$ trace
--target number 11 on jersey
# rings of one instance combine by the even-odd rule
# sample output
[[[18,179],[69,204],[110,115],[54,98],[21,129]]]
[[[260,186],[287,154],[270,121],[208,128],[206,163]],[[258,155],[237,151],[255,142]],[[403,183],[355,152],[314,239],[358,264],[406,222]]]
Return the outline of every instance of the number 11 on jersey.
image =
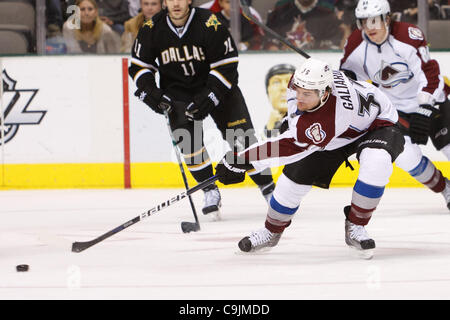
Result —
[[[187,76],[194,76],[196,74],[195,71],[194,66],[192,60],[191,63],[190,61],[188,65],[190,68],[190,70],[188,70],[188,66],[187,68],[186,64],[181,64],[182,67],[184,71],[184,75]]]

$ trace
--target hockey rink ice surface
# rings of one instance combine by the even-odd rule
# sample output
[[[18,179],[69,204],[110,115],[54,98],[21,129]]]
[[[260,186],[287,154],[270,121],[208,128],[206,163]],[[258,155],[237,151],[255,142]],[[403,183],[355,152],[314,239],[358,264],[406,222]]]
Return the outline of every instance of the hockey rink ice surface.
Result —
[[[267,208],[258,188],[222,188],[222,221],[214,222],[201,214],[202,192],[193,194],[201,224],[201,231],[183,235],[180,226],[181,221],[194,221],[187,198],[80,253],[71,252],[71,242],[91,240],[179,193],[182,189],[91,190],[56,190],[0,191],[0,299],[150,299],[165,300],[198,299],[207,300],[226,299],[265,300],[294,299],[450,299],[450,213],[445,206],[442,196],[423,189],[386,189],[385,194],[367,229],[376,242],[377,247],[372,260],[362,260],[344,243],[344,215],[341,209],[350,202],[352,188],[313,189],[304,200],[291,225],[285,232],[278,246],[269,251],[251,254],[240,253],[237,244],[242,237],[263,226]],[[29,272],[16,272],[16,266],[20,264],[29,264]]]

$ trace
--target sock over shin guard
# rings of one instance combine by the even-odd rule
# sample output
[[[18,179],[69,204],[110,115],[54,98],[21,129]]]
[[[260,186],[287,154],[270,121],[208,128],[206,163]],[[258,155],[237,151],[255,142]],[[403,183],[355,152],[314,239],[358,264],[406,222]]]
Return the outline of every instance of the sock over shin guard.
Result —
[[[359,180],[357,180],[353,190],[351,207],[350,211],[348,215],[348,220],[353,223],[359,225],[367,225],[371,217],[373,212],[376,208],[379,203],[384,192],[385,187],[373,186],[365,183]]]
[[[289,226],[293,217],[298,209],[301,201],[306,194],[311,190],[312,186],[297,184],[282,174],[279,178],[272,197],[270,201],[265,225],[268,230],[275,233],[279,233],[283,232],[285,228]]]
[[[418,181],[426,186],[434,192],[439,193],[443,191],[445,187],[445,181],[441,171],[437,169],[434,165],[427,157],[423,156],[418,166],[409,172],[411,176],[415,178]]]

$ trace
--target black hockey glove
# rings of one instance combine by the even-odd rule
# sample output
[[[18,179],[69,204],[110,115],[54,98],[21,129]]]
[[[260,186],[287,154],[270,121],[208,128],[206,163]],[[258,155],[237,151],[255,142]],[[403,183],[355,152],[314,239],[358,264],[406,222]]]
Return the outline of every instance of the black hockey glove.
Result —
[[[419,144],[426,144],[427,142],[430,130],[432,117],[435,110],[431,105],[425,104],[421,104],[415,112],[411,114],[409,121],[410,125],[409,132],[412,143]]]
[[[213,91],[209,89],[204,89],[201,93],[196,95],[193,99],[193,103],[189,104],[186,109],[186,117],[190,120],[202,120],[207,117],[213,108],[218,106],[220,102],[219,100]]]
[[[235,153],[229,150],[222,159],[216,166],[216,175],[218,176],[218,180],[225,185],[239,183],[245,180],[245,172],[254,168],[252,165],[242,157],[240,157]]]
[[[147,87],[143,89],[139,89],[135,92],[135,96],[148,105],[155,112],[163,115],[166,109],[169,114],[172,109],[172,102],[171,98],[166,95],[159,89],[155,87]]]

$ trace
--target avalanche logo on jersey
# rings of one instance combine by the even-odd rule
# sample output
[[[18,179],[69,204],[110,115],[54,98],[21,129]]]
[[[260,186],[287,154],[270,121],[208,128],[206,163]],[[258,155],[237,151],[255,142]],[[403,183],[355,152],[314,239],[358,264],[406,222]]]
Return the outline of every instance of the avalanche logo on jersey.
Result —
[[[422,31],[420,29],[413,27],[409,27],[408,29],[409,37],[414,40],[424,40]]]
[[[40,123],[47,111],[28,111],[26,110],[37,93],[39,89],[16,89],[16,85],[17,81],[13,80],[6,72],[4,69],[1,75],[3,80],[3,102],[5,107],[4,110],[4,125],[2,129],[4,136],[4,143],[6,143],[12,139],[17,133],[20,125],[36,125]]]
[[[320,123],[313,123],[309,128],[305,130],[305,135],[310,139],[316,144],[319,144],[324,141],[326,137],[326,133],[325,132],[322,128]]]
[[[374,76],[374,80],[385,88],[390,88],[395,87],[401,83],[407,83],[414,75],[407,64],[402,62],[395,62],[390,64],[382,60],[380,69]]]

